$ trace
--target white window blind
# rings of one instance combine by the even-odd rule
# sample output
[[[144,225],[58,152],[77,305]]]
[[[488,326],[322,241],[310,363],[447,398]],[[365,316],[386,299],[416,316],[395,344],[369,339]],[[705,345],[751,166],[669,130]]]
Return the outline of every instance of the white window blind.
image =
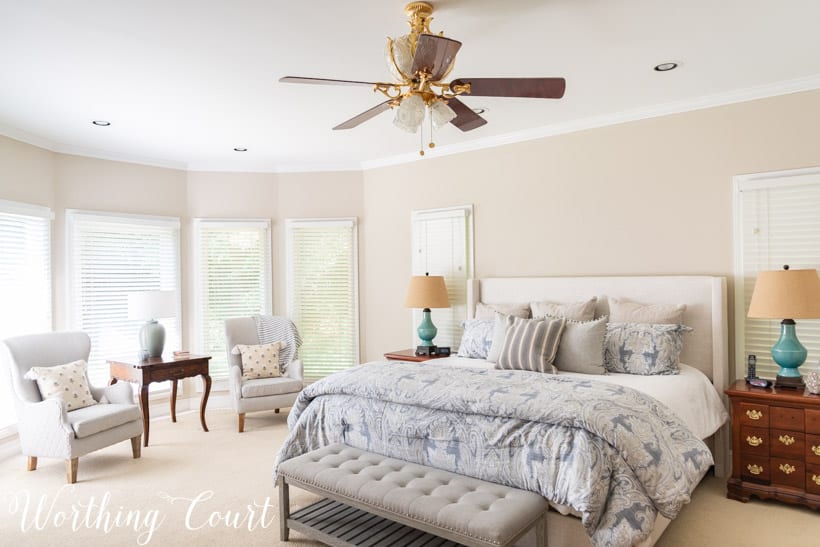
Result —
[[[158,319],[166,328],[165,354],[180,349],[180,312],[179,220],[175,218],[112,214],[69,210],[67,214],[69,317],[71,328],[86,332],[91,337],[91,353],[89,359],[89,376],[93,384],[104,385],[109,377],[106,359],[117,356],[136,357],[139,349],[138,333],[145,321],[128,319],[128,294],[134,292],[160,290],[176,291],[177,305],[176,317]]]
[[[0,300],[4,310],[0,317],[0,340],[13,336],[52,331],[52,314],[50,225],[53,215],[49,208],[8,201],[0,200]],[[5,372],[0,377],[0,431],[16,422],[11,389]]]
[[[287,219],[287,293],[288,315],[298,328],[303,342],[299,353],[306,380],[314,380],[358,364],[359,358],[357,225],[355,219],[327,219],[305,220]]]
[[[432,320],[439,331],[433,342],[438,346],[450,346],[455,353],[460,342],[462,334],[461,322],[467,318],[467,280],[472,277],[473,266],[472,219],[472,206],[465,206],[443,209],[413,211],[412,216],[412,232],[413,242],[412,275],[444,275],[450,301],[450,308],[431,309]],[[422,319],[422,310],[413,310],[413,338],[417,346],[420,342],[417,335],[417,328]]]
[[[249,220],[245,221],[194,219],[195,279],[195,296],[197,352],[211,355],[210,374],[213,378],[227,377],[227,357],[224,334],[224,319],[261,314],[269,314],[271,310],[271,261],[270,222],[266,220]]]
[[[738,361],[745,360],[749,354],[756,354],[758,375],[765,378],[774,378],[780,368],[771,359],[771,348],[780,336],[780,320],[754,319],[746,318],[758,271],[777,270],[788,264],[792,269],[820,268],[820,171],[816,173],[758,178],[743,178],[737,182],[737,231],[739,238],[736,246],[738,279],[736,289],[737,347]],[[800,369],[804,375],[810,370],[817,370],[820,357],[820,320],[796,320],[797,337],[808,350],[807,362]],[[745,376],[745,365],[738,368],[738,376]]]

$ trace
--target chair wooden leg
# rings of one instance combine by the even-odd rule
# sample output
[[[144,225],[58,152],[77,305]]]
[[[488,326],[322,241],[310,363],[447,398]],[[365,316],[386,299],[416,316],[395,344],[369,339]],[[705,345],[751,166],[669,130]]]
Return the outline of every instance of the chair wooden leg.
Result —
[[[241,413],[239,414],[238,415],[238,432],[240,433],[244,432],[245,420],[245,413]]]
[[[276,408],[275,411],[275,413],[278,413],[276,414],[280,413],[280,409],[278,408]]]
[[[37,467],[38,460],[37,457],[29,456],[27,459],[27,470],[30,471],[35,471]]]
[[[66,470],[66,475],[67,483],[72,484],[76,483],[77,479],[78,467],[78,458],[73,458],[65,460]]]
[[[131,438],[131,443],[133,458],[137,459],[141,457],[141,434]]]

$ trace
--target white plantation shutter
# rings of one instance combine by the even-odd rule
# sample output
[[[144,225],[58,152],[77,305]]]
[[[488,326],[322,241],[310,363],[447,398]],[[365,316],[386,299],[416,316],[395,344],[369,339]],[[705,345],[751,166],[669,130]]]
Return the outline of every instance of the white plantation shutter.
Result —
[[[359,363],[357,241],[357,228],[355,219],[328,219],[300,220],[286,220],[287,232],[287,279],[288,317],[296,324],[303,342],[299,354],[306,380],[314,380],[355,365]]]
[[[230,318],[271,313],[271,267],[270,222],[266,220],[252,221],[234,221],[195,219],[194,224],[195,268],[195,299],[197,342],[196,352],[212,356],[209,366],[210,374],[213,378],[227,377],[227,356],[224,339],[224,320]]]
[[[438,346],[450,346],[455,353],[460,342],[462,334],[461,322],[467,318],[467,280],[472,277],[472,206],[464,206],[444,209],[413,211],[412,216],[413,248],[412,275],[444,275],[450,301],[450,308],[432,309],[431,315],[438,332],[433,342]],[[416,330],[422,319],[422,310],[413,309],[413,338],[416,346],[420,343]]]
[[[53,214],[49,208],[0,200],[0,301],[4,311],[0,315],[0,340],[14,336],[52,331],[52,313],[50,227]],[[5,374],[0,374],[0,431],[16,422],[11,389]]]
[[[145,321],[128,319],[128,294],[132,292],[163,290],[176,291],[177,311],[176,317],[158,319],[166,328],[165,354],[180,349],[180,313],[179,220],[175,218],[112,214],[69,210],[66,214],[67,218],[69,309],[70,328],[86,332],[91,337],[91,351],[89,359],[89,378],[94,385],[104,385],[109,377],[106,359],[119,356],[137,356],[139,349],[138,333]]]
[[[771,348],[778,339],[780,332],[780,320],[754,319],[746,318],[758,271],[777,270],[788,264],[791,269],[820,269],[820,173],[760,179],[740,180],[737,186],[738,228],[739,242],[737,299],[743,303],[742,310],[738,305],[738,360],[744,363],[738,374],[745,377],[745,359],[750,354],[756,354],[758,375],[767,378],[774,378],[780,368],[771,359]],[[798,319],[796,328],[798,338],[808,351],[808,358],[800,370],[804,375],[811,370],[817,370],[820,357],[820,320]]]

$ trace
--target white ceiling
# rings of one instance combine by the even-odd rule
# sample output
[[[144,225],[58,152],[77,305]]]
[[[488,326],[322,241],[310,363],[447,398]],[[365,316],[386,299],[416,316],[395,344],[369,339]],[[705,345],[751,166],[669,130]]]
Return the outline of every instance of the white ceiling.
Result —
[[[277,80],[285,74],[370,81],[389,79],[383,58],[386,37],[407,33],[404,0],[287,1],[241,0],[27,0],[0,0],[0,133],[59,151],[200,170],[276,171],[366,168],[416,158],[420,138],[395,128],[389,111],[350,131],[331,131],[333,126],[384,100],[367,88],[281,84]],[[692,108],[820,87],[820,3],[816,0],[506,0],[436,0],[432,30],[463,42],[452,77],[562,76],[567,79],[566,96],[559,100],[466,97],[467,106],[486,108],[487,125],[465,134],[451,125],[435,132],[435,155]],[[675,72],[657,73],[651,67],[670,59],[682,64]],[[107,129],[91,125],[96,118],[112,122]],[[235,153],[233,147],[247,147],[249,152]]]

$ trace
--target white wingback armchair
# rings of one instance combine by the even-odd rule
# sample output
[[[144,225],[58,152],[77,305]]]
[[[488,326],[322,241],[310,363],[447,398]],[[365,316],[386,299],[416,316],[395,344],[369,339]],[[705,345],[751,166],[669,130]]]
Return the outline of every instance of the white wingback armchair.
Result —
[[[90,387],[92,397],[99,403],[104,396],[107,402],[69,411],[60,399],[42,399],[36,382],[23,377],[32,366],[47,367],[61,365],[78,360],[87,360],[90,352],[90,340],[87,334],[80,332],[52,332],[9,338],[3,341],[6,377],[10,382],[14,396],[22,454],[28,457],[28,471],[36,470],[38,458],[56,458],[65,460],[67,481],[73,484],[77,481],[78,458],[88,453],[124,440],[131,439],[133,458],[139,458],[141,454],[142,413],[134,403],[131,389],[127,382],[101,388]]]
[[[238,413],[238,433],[244,432],[245,413],[273,409],[278,413],[279,409],[292,406],[303,387],[303,375],[301,363],[297,358],[289,362],[284,376],[273,378],[247,379],[243,378],[241,356],[232,353],[232,349],[238,344],[253,345],[260,344],[256,323],[253,317],[228,318],[225,322],[225,338],[229,369],[229,379],[230,397],[233,409]]]

